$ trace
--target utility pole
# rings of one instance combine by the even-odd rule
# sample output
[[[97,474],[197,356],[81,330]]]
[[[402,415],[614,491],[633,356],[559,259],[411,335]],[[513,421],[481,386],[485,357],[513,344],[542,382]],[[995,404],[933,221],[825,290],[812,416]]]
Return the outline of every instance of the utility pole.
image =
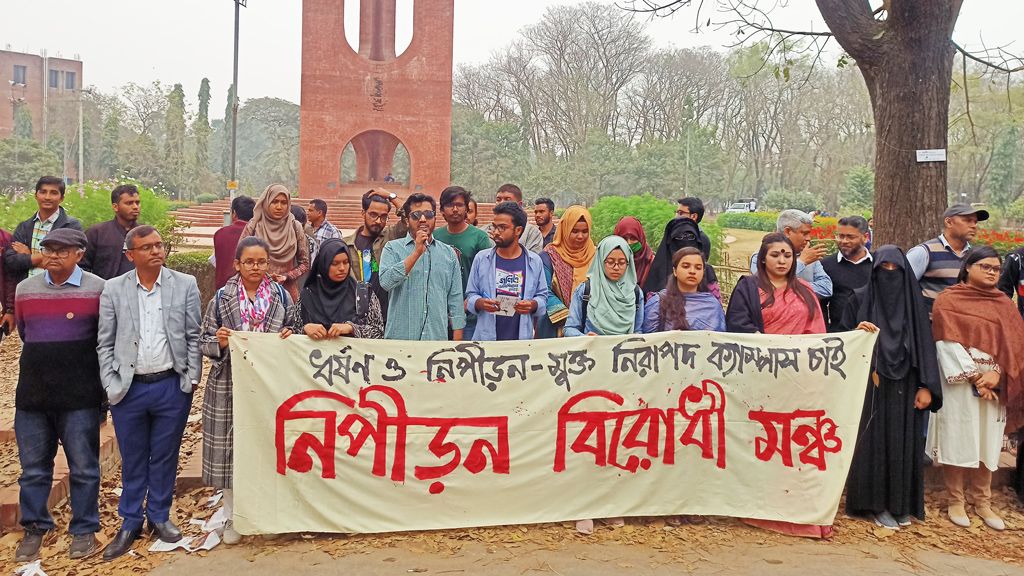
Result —
[[[234,169],[238,163],[234,159],[238,150],[239,124],[239,20],[242,13],[242,8],[248,0],[234,0],[234,73],[232,80],[233,91],[231,100],[231,179],[227,183],[227,189],[231,199],[234,200],[234,193],[239,190],[239,181]]]

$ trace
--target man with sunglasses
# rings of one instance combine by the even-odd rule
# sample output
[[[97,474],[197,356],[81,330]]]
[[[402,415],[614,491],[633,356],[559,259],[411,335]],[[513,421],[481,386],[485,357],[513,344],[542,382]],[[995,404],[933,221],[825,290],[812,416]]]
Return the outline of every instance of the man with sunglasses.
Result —
[[[97,352],[98,318],[104,280],[78,266],[88,245],[84,232],[68,228],[50,230],[40,242],[43,274],[30,277],[18,285],[16,299],[16,323],[23,342],[15,404],[15,433],[22,472],[19,480],[21,521],[25,535],[15,554],[16,562],[30,562],[37,558],[44,536],[55,526],[47,505],[53,482],[54,457],[61,443],[71,473],[70,498],[73,515],[68,529],[73,537],[69,552],[72,559],[84,558],[96,551],[95,534],[100,528],[98,502],[101,477],[99,462],[99,434],[103,396]]]
[[[169,517],[173,497],[181,442],[191,407],[193,392],[201,377],[202,363],[199,346],[201,316],[199,291],[194,277],[165,268],[166,252],[161,236],[153,226],[143,225],[128,231],[124,250],[136,269],[106,282],[100,301],[98,346],[100,377],[108,399],[122,459],[122,491],[118,512],[122,519],[121,529],[103,552],[103,559],[109,561],[126,554],[141,536],[145,519],[158,538],[166,542],[176,542],[183,536]]]
[[[445,189],[440,196],[439,202],[447,225],[434,232],[434,238],[454,248],[459,259],[462,282],[462,289],[465,294],[474,260],[478,253],[491,248],[491,240],[488,233],[479,228],[470,225],[467,219],[469,201],[471,200],[471,193],[462,187],[454,186]],[[476,316],[471,314],[466,316],[466,326],[463,332],[463,340],[472,340],[476,324]]]
[[[462,340],[465,323],[464,300],[459,260],[455,250],[450,246],[433,238],[436,214],[436,203],[433,197],[418,192],[407,199],[403,207],[409,232],[405,237],[386,243],[380,261],[380,285],[390,292],[390,308],[384,335],[385,339],[431,341],[447,340],[449,324],[453,331],[453,340]]]
[[[389,242],[406,236],[408,229],[402,209],[402,204],[397,195],[383,189],[372,189],[362,196],[362,216],[365,223],[343,239],[348,246],[352,273],[359,282],[367,282],[379,301],[383,318],[387,321],[389,306],[389,293],[381,287],[379,276],[379,263],[384,246]],[[387,225],[392,205],[396,210],[397,216],[395,224]]]

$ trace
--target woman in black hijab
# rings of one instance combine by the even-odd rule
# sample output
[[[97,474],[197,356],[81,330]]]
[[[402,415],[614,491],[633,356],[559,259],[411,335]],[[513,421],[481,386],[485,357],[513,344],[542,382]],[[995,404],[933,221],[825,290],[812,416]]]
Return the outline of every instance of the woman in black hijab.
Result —
[[[351,273],[351,262],[348,247],[343,240],[335,238],[325,241],[320,247],[317,256],[313,263],[296,307],[297,325],[301,326],[306,335],[315,339],[328,339],[342,336],[379,339],[383,337],[384,327],[379,301],[367,284],[358,282]]]
[[[663,237],[642,287],[645,293],[656,293],[664,289],[667,281],[673,274],[672,260],[675,253],[685,247],[693,247],[701,250],[706,262],[710,252],[710,246],[705,246],[697,223],[689,218],[675,218],[667,223]],[[713,267],[708,263],[704,268],[708,290],[721,302],[721,296],[718,281]]]
[[[924,410],[937,411],[943,403],[936,351],[931,327],[917,280],[902,250],[889,244],[875,252],[869,284],[855,292],[845,312],[842,327],[848,331],[862,322],[869,322],[880,328],[873,359],[873,370],[864,404],[857,443],[848,478],[846,506],[847,514],[855,516],[869,516],[880,526],[896,529],[910,524],[910,515],[924,521]]]

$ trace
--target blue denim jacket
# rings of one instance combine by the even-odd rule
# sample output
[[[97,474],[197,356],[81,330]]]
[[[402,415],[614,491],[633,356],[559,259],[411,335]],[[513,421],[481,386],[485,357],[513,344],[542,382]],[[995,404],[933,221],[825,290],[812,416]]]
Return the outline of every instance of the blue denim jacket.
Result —
[[[466,293],[467,299],[466,307],[469,313],[477,316],[477,324],[473,337],[474,341],[496,341],[495,317],[493,313],[476,310],[475,303],[482,297],[494,298],[495,288],[496,249],[492,248],[478,253],[473,262]],[[534,339],[534,318],[541,318],[545,316],[548,297],[548,286],[541,259],[538,255],[523,248],[526,260],[524,300],[535,300],[538,308],[530,315],[520,317],[519,340]]]

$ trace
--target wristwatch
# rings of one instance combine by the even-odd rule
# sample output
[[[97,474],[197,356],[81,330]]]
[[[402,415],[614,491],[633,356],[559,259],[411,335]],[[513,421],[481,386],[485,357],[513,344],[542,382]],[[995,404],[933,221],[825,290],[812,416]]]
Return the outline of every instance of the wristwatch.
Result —
[[[391,200],[395,200],[397,198],[397,194],[395,193],[390,193],[388,197],[390,201]]]

